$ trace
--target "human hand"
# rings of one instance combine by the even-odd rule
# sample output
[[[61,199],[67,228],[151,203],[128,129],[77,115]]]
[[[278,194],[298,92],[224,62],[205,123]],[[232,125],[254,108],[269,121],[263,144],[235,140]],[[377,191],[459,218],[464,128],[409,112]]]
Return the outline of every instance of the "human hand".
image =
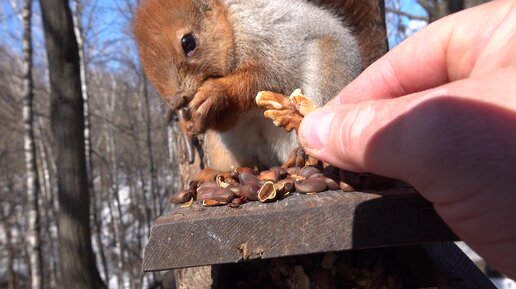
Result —
[[[369,172],[404,180],[411,184],[428,200],[434,204],[435,209],[452,230],[495,267],[511,277],[516,277],[516,151],[516,1],[501,0],[487,3],[437,21],[405,41],[367,69],[326,106],[308,115],[302,122],[299,133],[302,146],[312,156],[348,170]]]

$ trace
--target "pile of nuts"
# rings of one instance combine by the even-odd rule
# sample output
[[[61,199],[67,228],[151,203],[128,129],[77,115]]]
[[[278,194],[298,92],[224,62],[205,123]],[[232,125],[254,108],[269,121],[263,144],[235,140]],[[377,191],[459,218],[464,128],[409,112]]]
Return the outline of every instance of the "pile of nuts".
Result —
[[[331,166],[309,165],[311,166],[286,168],[274,167],[261,172],[255,169],[246,167],[236,169],[230,173],[216,174],[212,180],[200,182],[191,181],[187,189],[171,196],[170,201],[176,204],[191,205],[195,200],[201,202],[205,206],[214,206],[227,204],[231,207],[238,207],[245,202],[252,201],[267,202],[283,198],[294,192],[306,194],[313,194],[328,190],[354,191],[356,187],[360,185],[362,179],[357,175]]]

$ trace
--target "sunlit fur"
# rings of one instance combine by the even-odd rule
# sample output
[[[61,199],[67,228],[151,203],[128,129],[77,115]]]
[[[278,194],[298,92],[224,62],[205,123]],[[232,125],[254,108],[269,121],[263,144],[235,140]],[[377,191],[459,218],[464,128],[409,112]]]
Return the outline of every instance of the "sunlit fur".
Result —
[[[210,165],[217,169],[228,169],[232,165],[255,165],[270,166],[280,164],[297,144],[295,136],[273,126],[271,121],[264,118],[254,104],[254,98],[259,90],[268,90],[288,94],[298,88],[321,105],[333,97],[361,71],[361,60],[357,42],[350,32],[333,13],[302,0],[143,0],[137,11],[134,30],[145,72],[160,94],[173,109],[186,104],[192,113],[193,133],[207,131],[208,153]],[[198,48],[189,56],[185,56],[179,39],[191,31],[198,41]]]

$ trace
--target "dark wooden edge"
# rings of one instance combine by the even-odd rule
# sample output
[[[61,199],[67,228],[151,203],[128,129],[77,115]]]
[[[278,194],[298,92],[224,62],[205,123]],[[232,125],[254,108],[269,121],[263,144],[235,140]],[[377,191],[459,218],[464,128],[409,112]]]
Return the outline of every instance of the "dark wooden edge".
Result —
[[[449,242],[440,242],[438,243],[426,244],[422,246],[435,265],[449,281],[449,286],[454,289],[496,289],[496,287],[489,279],[472,261],[464,252],[453,243]]]
[[[320,193],[312,196],[296,194],[277,202],[265,204],[257,203],[248,203],[238,209],[226,207],[213,207],[196,212],[189,208],[173,208],[168,214],[157,219],[153,227],[149,241],[145,249],[143,263],[143,271],[153,271],[238,262],[245,260],[260,258],[271,258],[334,251],[456,240],[457,238],[435,213],[431,204],[410,191],[400,189],[393,191],[386,191],[379,194],[354,192],[346,193],[335,191]]]

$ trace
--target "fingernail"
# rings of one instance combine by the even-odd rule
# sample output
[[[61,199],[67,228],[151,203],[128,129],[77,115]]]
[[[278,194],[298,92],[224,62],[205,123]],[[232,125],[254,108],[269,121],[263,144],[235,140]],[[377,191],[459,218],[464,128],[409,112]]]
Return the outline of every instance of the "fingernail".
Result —
[[[300,129],[302,141],[304,146],[308,149],[317,150],[324,148],[328,142],[330,129],[335,113],[329,110],[319,109],[307,115],[303,121]]]

